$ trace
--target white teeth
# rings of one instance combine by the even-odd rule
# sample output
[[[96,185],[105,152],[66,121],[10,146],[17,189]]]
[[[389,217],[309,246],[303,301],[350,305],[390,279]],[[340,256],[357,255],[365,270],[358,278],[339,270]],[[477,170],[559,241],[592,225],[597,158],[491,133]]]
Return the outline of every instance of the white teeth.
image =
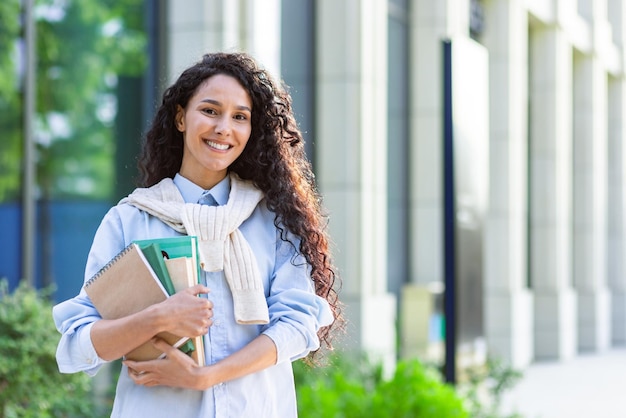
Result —
[[[211,141],[206,141],[206,143],[210,146],[219,150],[227,150],[229,147],[229,145],[225,144],[219,144],[215,142]]]

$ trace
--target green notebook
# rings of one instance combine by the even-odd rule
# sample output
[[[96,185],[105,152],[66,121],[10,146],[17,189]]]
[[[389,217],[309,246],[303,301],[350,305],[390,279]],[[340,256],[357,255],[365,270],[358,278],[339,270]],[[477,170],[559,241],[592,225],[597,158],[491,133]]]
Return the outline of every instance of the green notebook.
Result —
[[[197,237],[184,235],[175,237],[161,238],[149,240],[136,241],[140,247],[151,244],[158,244],[160,250],[165,258],[171,258],[188,257],[192,258],[193,264],[196,269],[196,277],[201,278],[201,273],[200,264],[198,258],[198,250]]]
[[[147,242],[143,243],[138,241],[135,241],[138,245],[159,279],[170,296],[174,294],[175,290],[172,281],[165,264],[164,257],[160,248],[160,244],[155,242]]]

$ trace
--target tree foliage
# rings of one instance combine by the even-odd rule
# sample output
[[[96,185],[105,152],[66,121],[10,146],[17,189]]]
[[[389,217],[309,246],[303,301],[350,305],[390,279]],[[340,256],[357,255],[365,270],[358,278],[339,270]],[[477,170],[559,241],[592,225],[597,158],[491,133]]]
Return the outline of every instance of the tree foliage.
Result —
[[[37,0],[35,9],[36,31],[36,118],[34,122],[37,157],[38,184],[44,197],[85,197],[98,199],[107,198],[112,189],[115,143],[113,135],[117,103],[116,91],[118,76],[142,76],[146,66],[146,37],[143,28],[143,0]],[[0,202],[17,198],[19,190],[20,165],[23,143],[21,118],[22,72],[24,56],[19,0],[3,0],[0,4],[0,127],[4,134],[0,146]]]
[[[2,132],[2,139],[0,143],[0,202],[9,198],[16,198],[20,177],[21,145],[20,102],[17,68],[15,64],[15,58],[18,52],[16,42],[20,32],[19,9],[19,0],[5,0],[0,3],[0,128]]]

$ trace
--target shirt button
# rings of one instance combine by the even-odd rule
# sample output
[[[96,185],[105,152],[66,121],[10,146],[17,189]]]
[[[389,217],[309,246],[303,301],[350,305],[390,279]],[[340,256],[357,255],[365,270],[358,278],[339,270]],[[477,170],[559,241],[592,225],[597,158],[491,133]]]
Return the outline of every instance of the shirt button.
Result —
[[[213,325],[215,326],[219,326],[221,325],[221,321],[219,319],[215,319],[217,320],[214,320]]]

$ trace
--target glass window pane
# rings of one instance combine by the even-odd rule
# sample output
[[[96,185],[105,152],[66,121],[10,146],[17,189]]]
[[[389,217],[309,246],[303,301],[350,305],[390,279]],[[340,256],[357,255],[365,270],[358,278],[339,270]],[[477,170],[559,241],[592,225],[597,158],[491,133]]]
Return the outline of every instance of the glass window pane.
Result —
[[[128,191],[117,188],[116,166],[130,165],[134,173],[134,157],[141,134],[141,114],[129,110],[141,108],[141,79],[146,68],[146,36],[143,28],[143,0],[119,0],[39,3],[37,9],[37,80],[38,84],[36,134],[38,154],[38,185],[40,192],[38,219],[38,242],[41,276],[40,281],[44,286],[54,282],[58,287],[57,298],[61,300],[74,295],[82,284],[84,265],[94,232],[108,207]]]
[[[72,1],[36,0],[34,11],[36,30],[36,114],[33,122],[36,159],[37,220],[35,285],[44,286],[54,283],[57,288],[56,300],[61,300],[76,294],[83,282],[84,265],[94,232],[107,208],[132,189],[143,120],[143,82],[148,60],[144,0],[98,1],[94,0]],[[22,128],[22,89],[19,84],[23,65],[23,41],[21,37],[21,0],[3,0],[0,11],[0,126],[3,136],[0,146],[0,227],[10,225],[19,238],[21,225],[20,196],[24,187],[21,176],[23,139]],[[0,260],[0,277],[8,277],[12,283],[20,279],[21,246],[11,239],[0,244],[0,251],[15,251],[17,256]]]
[[[39,185],[43,199],[83,199],[96,200],[111,199],[114,191],[114,164],[116,148],[115,133],[118,111],[118,86],[130,78],[140,78],[145,70],[145,53],[146,39],[142,26],[142,0],[120,0],[113,6],[101,1],[61,2],[40,5],[36,8],[37,24],[37,77],[38,81],[36,139],[40,157],[38,163]]]
[[[290,0],[282,2],[281,10],[282,14],[281,63],[282,78],[289,87],[293,102],[294,112],[305,141],[305,149],[310,160],[314,163],[313,140],[314,136],[315,102],[315,64],[314,60],[315,52],[315,24],[314,17],[315,5],[313,0]]]

